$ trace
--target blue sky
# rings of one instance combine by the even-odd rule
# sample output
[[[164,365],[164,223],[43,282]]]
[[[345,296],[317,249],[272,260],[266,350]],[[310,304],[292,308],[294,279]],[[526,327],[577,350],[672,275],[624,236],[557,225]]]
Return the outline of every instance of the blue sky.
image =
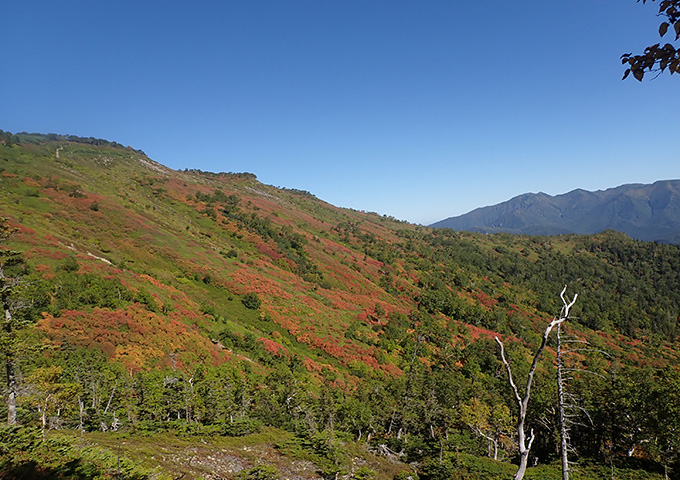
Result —
[[[376,212],[424,225],[528,192],[564,193],[576,188],[603,189],[626,183],[644,183],[680,177],[679,123],[680,77],[664,75],[641,84],[631,78],[622,82],[621,53],[640,51],[658,40],[657,2],[645,5],[634,0],[505,1],[461,2],[450,0],[301,0],[181,1],[25,0],[4,5],[0,23],[0,43],[4,52],[0,75],[0,128],[4,130],[70,134],[103,138],[144,150],[151,158],[172,168],[255,173],[263,183],[306,190],[335,205]]]

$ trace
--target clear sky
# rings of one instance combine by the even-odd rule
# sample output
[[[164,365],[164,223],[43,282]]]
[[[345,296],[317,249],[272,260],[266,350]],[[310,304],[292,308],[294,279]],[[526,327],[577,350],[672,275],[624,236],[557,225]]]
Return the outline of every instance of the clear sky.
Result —
[[[578,187],[596,191],[626,183],[644,183],[680,177],[680,77],[663,75],[652,81],[622,80],[621,53],[641,53],[645,46],[658,42],[657,2],[644,4],[629,0],[508,1],[402,0],[156,0],[24,0],[5,3],[0,18],[0,130],[95,136],[142,149],[153,159],[172,168],[255,173],[264,184],[307,190],[332,204],[385,214],[424,225],[528,192],[565,193]]]

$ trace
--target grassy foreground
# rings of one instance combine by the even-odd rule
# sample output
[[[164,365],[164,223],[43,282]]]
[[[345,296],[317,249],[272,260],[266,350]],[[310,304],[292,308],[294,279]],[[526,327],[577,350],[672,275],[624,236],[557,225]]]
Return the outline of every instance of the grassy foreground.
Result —
[[[332,478],[352,480],[449,480],[512,479],[515,465],[465,454],[444,454],[440,461],[432,461],[425,465],[408,465],[393,457],[380,456],[368,450],[365,444],[342,442],[342,456],[332,474],[328,468],[328,458],[311,448],[289,431],[266,427],[259,432],[239,437],[228,437],[207,433],[186,435],[175,432],[146,433],[113,433],[97,432],[83,433],[71,431],[49,432],[44,438],[39,429],[5,426],[0,432],[0,479],[147,479],[162,480],[185,479],[266,480],[319,480]],[[585,463],[574,467],[570,478],[577,480],[615,479],[620,480],[655,480],[663,478],[663,474],[634,469],[610,468]],[[525,477],[529,480],[562,480],[560,466],[555,464],[530,467]],[[414,467],[419,467],[420,477],[413,473]]]

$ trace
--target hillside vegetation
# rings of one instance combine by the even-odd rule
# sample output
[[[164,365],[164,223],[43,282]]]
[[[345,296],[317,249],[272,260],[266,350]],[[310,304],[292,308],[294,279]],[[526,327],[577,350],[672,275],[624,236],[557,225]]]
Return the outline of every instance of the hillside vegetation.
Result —
[[[0,477],[11,478],[180,478],[311,478],[400,479],[511,478],[514,471],[516,407],[494,337],[501,338],[517,376],[524,376],[547,323],[559,312],[561,288],[580,295],[562,333],[583,347],[566,358],[571,371],[567,386],[574,404],[570,441],[579,478],[658,478],[678,472],[680,381],[677,344],[680,297],[680,246],[636,241],[612,230],[598,235],[542,237],[476,234],[426,228],[372,213],[337,208],[304,191],[276,188],[260,183],[254,174],[171,170],[131,148],[98,139],[0,132],[0,216],[6,219],[0,238],[4,317],[1,342],[7,417],[11,390],[17,390],[17,423],[0,429]],[[556,400],[555,345],[552,337],[535,376],[528,421],[536,436],[527,478],[560,478]]]

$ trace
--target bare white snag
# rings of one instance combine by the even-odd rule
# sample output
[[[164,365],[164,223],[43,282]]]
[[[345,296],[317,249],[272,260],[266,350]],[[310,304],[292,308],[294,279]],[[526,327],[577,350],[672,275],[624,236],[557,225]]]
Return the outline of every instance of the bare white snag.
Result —
[[[15,354],[12,343],[15,335],[14,329],[15,325],[12,317],[12,313],[14,305],[10,297],[14,289],[19,285],[19,281],[15,278],[6,277],[4,270],[5,262],[4,258],[0,255],[0,302],[2,309],[2,315],[0,318],[0,346],[4,351],[4,360],[7,379],[7,425],[13,425],[17,423],[17,394],[16,363]],[[0,244],[8,238],[12,231],[0,223]],[[0,217],[1,223],[4,219]],[[5,254],[9,257],[11,254]]]
[[[587,410],[580,405],[576,396],[567,392],[568,381],[574,378],[570,375],[574,372],[591,374],[603,378],[599,373],[576,367],[568,368],[565,362],[568,354],[579,352],[598,353],[609,356],[607,352],[593,348],[566,348],[571,344],[584,344],[589,347],[589,342],[573,337],[562,337],[562,325],[558,325],[557,332],[557,380],[558,392],[559,424],[561,447],[562,480],[569,480],[570,470],[569,452],[574,452],[570,442],[570,427],[574,425],[586,426],[573,419],[584,416],[592,426],[593,422]]]
[[[559,419],[560,435],[561,443],[560,450],[561,454],[562,480],[569,480],[569,464],[568,460],[569,438],[569,434],[567,424],[565,408],[565,380],[563,376],[564,363],[561,334],[561,325],[559,325],[557,331],[557,372],[558,394]]]
[[[517,428],[518,432],[518,445],[520,456],[520,460],[518,469],[514,476],[514,480],[522,480],[525,474],[528,463],[529,454],[535,438],[533,429],[529,432],[528,441],[525,429],[525,424],[533,379],[538,363],[540,357],[547,343],[549,335],[554,327],[560,325],[569,318],[569,314],[579,294],[575,294],[572,300],[568,301],[565,297],[567,287],[566,284],[560,295],[563,305],[559,316],[554,318],[546,328],[543,335],[541,344],[535,354],[528,375],[526,385],[523,396],[521,394],[514,380],[510,364],[506,358],[502,341],[498,337],[494,337],[500,348],[501,359],[507,370],[509,383],[512,390],[519,409],[518,422]]]

